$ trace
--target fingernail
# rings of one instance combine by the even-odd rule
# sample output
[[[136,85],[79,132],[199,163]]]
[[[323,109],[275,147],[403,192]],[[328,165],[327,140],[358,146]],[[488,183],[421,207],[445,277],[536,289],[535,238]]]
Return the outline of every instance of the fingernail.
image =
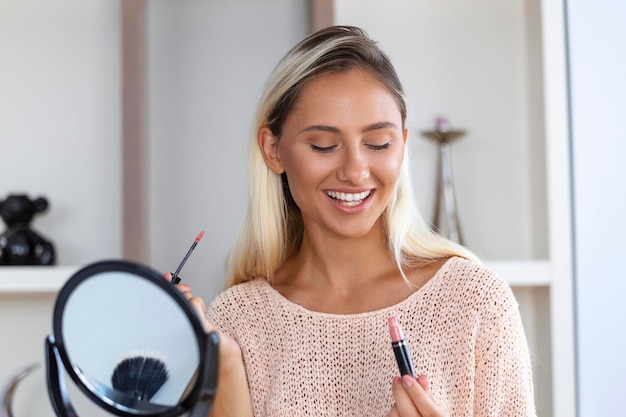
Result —
[[[405,376],[402,377],[402,383],[404,387],[411,387],[413,384],[413,379],[410,377],[405,375]]]
[[[396,376],[394,376],[393,380],[393,384],[395,385],[401,382],[399,381],[401,380],[400,377]]]

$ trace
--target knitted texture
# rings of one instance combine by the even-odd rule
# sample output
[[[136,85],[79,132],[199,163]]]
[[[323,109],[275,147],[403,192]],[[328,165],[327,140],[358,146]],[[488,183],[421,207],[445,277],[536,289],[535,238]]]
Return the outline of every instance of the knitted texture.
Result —
[[[263,279],[256,279],[230,288],[215,299],[208,311],[209,321],[236,340],[241,348],[253,405],[255,417],[306,416],[386,416],[394,402],[391,390],[393,376],[400,374],[392,351],[387,319],[395,315],[403,328],[411,350],[416,373],[428,375],[435,402],[447,416],[535,416],[529,353],[516,301],[508,284],[495,274],[481,265],[457,257],[449,259],[425,285],[398,304],[376,311],[346,315],[315,312],[291,302],[275,290]]]

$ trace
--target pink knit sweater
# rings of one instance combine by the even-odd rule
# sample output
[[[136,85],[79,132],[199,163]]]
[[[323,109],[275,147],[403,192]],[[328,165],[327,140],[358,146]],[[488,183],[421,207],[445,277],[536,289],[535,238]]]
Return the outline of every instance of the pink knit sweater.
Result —
[[[396,316],[408,340],[416,372],[428,375],[433,398],[448,416],[535,416],[530,360],[516,301],[507,283],[483,266],[460,258],[450,258],[424,286],[400,303],[377,311],[348,315],[338,315],[310,311],[288,300],[270,286],[265,279],[257,279],[232,287],[217,297],[209,309],[208,317],[211,322],[238,342],[242,350],[255,417],[336,416],[385,416],[395,402],[391,392],[392,378],[399,373],[392,351],[387,321],[389,316]]]

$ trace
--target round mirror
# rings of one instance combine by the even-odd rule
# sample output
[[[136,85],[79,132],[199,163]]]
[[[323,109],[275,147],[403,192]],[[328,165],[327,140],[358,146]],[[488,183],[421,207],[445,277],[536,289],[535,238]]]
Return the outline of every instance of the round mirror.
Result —
[[[146,267],[125,261],[103,261],[85,267],[72,276],[61,290],[55,305],[53,320],[53,334],[48,339],[48,357],[49,389],[55,409],[60,416],[75,414],[73,410],[66,414],[69,404],[59,369],[64,369],[77,386],[100,406],[118,415],[174,416],[190,410],[201,400],[207,412],[214,393],[217,379],[217,335],[205,333],[201,322],[184,296],[158,273]]]

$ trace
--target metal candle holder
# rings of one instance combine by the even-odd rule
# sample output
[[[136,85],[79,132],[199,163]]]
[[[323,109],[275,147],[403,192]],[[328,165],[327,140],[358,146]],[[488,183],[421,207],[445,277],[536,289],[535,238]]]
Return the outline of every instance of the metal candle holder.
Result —
[[[460,244],[464,244],[460,228],[456,206],[451,158],[451,150],[450,143],[455,140],[460,138],[467,133],[463,130],[453,130],[445,118],[437,118],[436,129],[422,132],[423,136],[436,141],[438,145],[438,176],[436,190],[435,210],[432,222],[437,231],[447,238]]]

